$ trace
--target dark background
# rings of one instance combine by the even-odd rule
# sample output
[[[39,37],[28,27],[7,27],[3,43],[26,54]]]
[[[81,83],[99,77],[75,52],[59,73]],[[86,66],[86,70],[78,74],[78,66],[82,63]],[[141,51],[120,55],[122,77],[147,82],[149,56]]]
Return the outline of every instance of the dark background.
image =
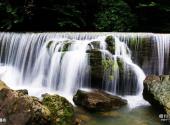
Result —
[[[50,31],[96,31],[109,31],[132,32],[170,32],[170,0],[0,0],[0,31],[18,31],[16,32],[29,31],[41,32]]]

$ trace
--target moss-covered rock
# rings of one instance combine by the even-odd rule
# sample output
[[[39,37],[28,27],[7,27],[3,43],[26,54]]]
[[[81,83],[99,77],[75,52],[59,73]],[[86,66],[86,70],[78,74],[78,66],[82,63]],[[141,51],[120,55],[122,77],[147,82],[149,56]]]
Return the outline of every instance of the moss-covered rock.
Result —
[[[0,90],[0,105],[1,109],[0,110],[0,114],[3,114],[6,119],[6,125],[73,125],[74,121],[74,110],[72,105],[64,98],[60,96],[56,95],[51,95],[45,94],[43,98],[43,101],[41,101],[37,98],[32,96],[29,96],[27,90],[12,90],[8,88],[4,88]]]
[[[115,38],[112,36],[107,36],[105,40],[105,41],[107,44],[107,50],[108,50],[113,54],[115,54]]]
[[[57,95],[53,95],[45,94],[43,96],[42,104],[46,106],[50,111],[51,112],[51,116],[50,118],[52,122],[52,125],[72,125],[74,120],[74,110],[72,105],[63,97]]]
[[[169,116],[170,114],[170,104],[169,106],[170,102],[170,76],[168,75],[163,75],[159,76],[153,75],[149,75],[149,77],[148,75],[144,81],[144,86],[143,95],[144,99],[145,99],[150,103],[151,103],[152,106],[162,114],[167,113]]]
[[[75,104],[84,108],[90,111],[107,111],[113,109],[118,109],[124,105],[128,104],[127,103],[127,101],[117,96],[114,96],[103,91],[97,90],[93,90],[89,92],[84,91],[82,90],[78,90],[76,94],[74,95],[73,100]]]
[[[155,41],[155,38],[152,36],[142,36],[144,37],[140,36],[142,37],[134,37],[124,38],[127,42],[127,44],[129,48],[132,52],[131,55],[132,53],[132,58],[134,62],[138,64],[142,69],[154,69],[153,73],[154,71],[155,73],[155,68],[152,68],[154,63],[155,63],[156,60],[157,62],[157,57],[153,55],[157,55],[155,53],[155,49],[156,45],[154,41]],[[150,73],[151,72],[153,71],[149,71],[149,75]]]
[[[92,83],[91,86],[95,88],[100,88],[102,86],[102,82],[104,71],[102,65],[102,55],[101,51],[96,49],[94,49],[86,51],[87,54],[89,59],[90,72],[91,82]]]
[[[20,89],[22,90],[16,90],[16,92],[17,92],[24,95],[28,95],[28,90],[24,89]]]
[[[49,49],[54,41],[49,41],[47,45],[46,46],[47,49]]]
[[[88,44],[88,45],[90,49],[100,49],[100,41],[93,41]]]
[[[72,42],[73,41],[65,40],[62,44],[61,49],[60,47],[59,52],[63,52],[68,51],[71,46]]]
[[[68,49],[72,46],[71,45],[74,41],[69,40],[57,41],[52,41],[52,40],[48,42],[46,46],[47,50],[51,53],[55,52],[56,50],[56,46],[57,48],[58,53],[59,52],[65,52],[70,50]],[[57,45],[58,46],[60,47],[58,49]]]

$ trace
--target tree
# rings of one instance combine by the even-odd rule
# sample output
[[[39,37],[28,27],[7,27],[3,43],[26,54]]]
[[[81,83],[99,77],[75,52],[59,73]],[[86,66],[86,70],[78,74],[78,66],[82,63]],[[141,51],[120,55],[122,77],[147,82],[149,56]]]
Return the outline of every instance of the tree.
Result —
[[[98,8],[98,13],[94,15],[96,15],[96,20],[95,24],[96,28],[97,29],[101,31],[134,31],[137,25],[137,21],[135,16],[132,12],[130,8],[124,1],[120,0],[98,0],[99,7]]]

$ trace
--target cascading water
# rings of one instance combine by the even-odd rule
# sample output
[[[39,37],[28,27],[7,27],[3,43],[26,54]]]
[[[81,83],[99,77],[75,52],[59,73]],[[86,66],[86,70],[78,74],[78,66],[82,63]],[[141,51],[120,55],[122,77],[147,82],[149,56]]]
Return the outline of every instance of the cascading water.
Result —
[[[170,35],[167,35],[161,34],[159,35],[155,35],[155,41],[157,41],[156,44],[157,44],[158,58],[158,73],[159,75],[168,73],[169,72],[165,69],[169,69],[169,60],[170,44]]]
[[[163,64],[166,63],[161,61],[166,57],[166,62],[168,62],[169,47],[167,46],[170,43],[169,36],[165,37],[162,35],[151,34],[115,33],[27,33],[23,34],[17,33],[0,33],[0,55],[1,69],[0,78],[4,81],[11,87],[15,89],[22,88],[27,88],[31,94],[39,96],[43,93],[51,91],[58,92],[67,96],[72,94],[79,88],[97,88],[105,90],[115,94],[126,95],[131,95],[141,94],[143,87],[143,82],[145,75],[142,69],[148,74],[151,73],[157,73],[162,74],[164,70]],[[153,47],[157,47],[156,52],[154,51],[148,56],[152,57],[145,57],[148,53],[144,51],[139,51],[143,46],[147,48],[151,46]],[[152,46],[149,42],[146,46],[141,40],[146,39],[150,42],[154,41]],[[153,54],[157,62],[151,62]],[[164,40],[163,47],[161,43],[162,39]],[[159,68],[157,68],[157,64],[159,64]]]

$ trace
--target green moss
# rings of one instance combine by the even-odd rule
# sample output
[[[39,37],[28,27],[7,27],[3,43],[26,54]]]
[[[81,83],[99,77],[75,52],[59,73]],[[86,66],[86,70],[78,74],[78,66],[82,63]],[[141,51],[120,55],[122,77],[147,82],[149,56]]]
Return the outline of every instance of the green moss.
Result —
[[[48,106],[46,107],[50,110],[52,118],[53,124],[54,125],[72,125],[74,114],[73,106],[64,98],[60,96],[56,95],[45,95],[42,101],[43,105]]]
[[[114,37],[110,35],[111,36],[107,36],[105,40],[108,45],[112,45],[115,41]]]
[[[53,42],[54,41],[49,41],[46,47],[48,50],[50,48]]]
[[[114,76],[112,75],[110,75],[109,78],[110,81],[113,81],[114,80]]]
[[[60,51],[62,52],[67,51],[68,51],[68,50],[72,43],[67,40],[65,42],[64,40],[63,46]]]
[[[102,64],[104,68],[105,71],[110,70],[108,69],[116,70],[120,67],[119,66],[116,61],[112,60],[113,59],[109,59],[107,60],[102,60]]]
[[[119,71],[124,71],[124,62],[121,60],[123,59],[117,58],[117,62],[119,69]]]
[[[92,48],[92,45],[95,49],[99,49],[100,47],[100,41],[93,41],[87,45],[91,46],[89,47]]]
[[[115,52],[115,38],[112,36],[107,36],[105,40],[105,41],[107,44],[107,50],[111,52],[113,55]]]
[[[108,59],[102,60],[102,64],[104,71],[105,72],[110,75],[106,76],[108,80],[109,79],[110,81],[114,80],[114,72],[119,71],[119,72],[121,75],[124,71],[124,62],[119,58],[117,58],[117,60]]]

